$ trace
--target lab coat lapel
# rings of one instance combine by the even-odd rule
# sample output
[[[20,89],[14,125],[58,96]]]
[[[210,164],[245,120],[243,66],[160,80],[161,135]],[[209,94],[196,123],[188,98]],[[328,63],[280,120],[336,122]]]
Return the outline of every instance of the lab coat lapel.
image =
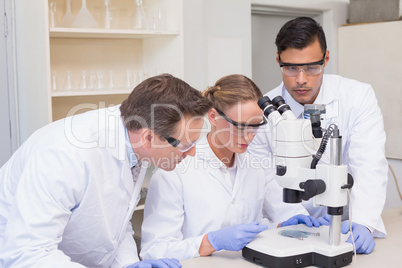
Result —
[[[120,180],[121,180],[126,190],[130,195],[133,193],[134,183],[131,172],[131,168],[129,164],[129,162],[128,160],[123,162],[123,166],[122,167]]]
[[[340,117],[339,108],[339,99],[336,94],[336,90],[333,90],[330,88],[336,86],[327,82],[325,75],[324,74],[323,82],[321,90],[322,95],[319,101],[317,99],[315,103],[320,104],[325,104],[326,106],[326,112],[324,116],[324,120],[322,122],[322,127],[327,128],[330,124],[335,123],[340,127],[339,123],[339,115]]]
[[[224,167],[224,165],[216,156],[213,152],[209,145],[207,138],[207,136],[206,135],[201,138],[200,139],[196,146],[197,152],[197,156],[200,160],[207,163],[207,164],[206,168],[209,174],[216,179],[219,184],[230,194],[232,193],[232,189],[228,188],[226,184],[223,179],[222,173],[220,169],[220,167]]]
[[[134,189],[134,184],[131,172],[131,169],[127,155],[125,131],[122,119],[120,113],[119,106],[115,106],[113,110],[108,109],[104,120],[108,126],[108,136],[108,143],[112,152],[112,154],[116,159],[116,161],[119,161],[122,167],[120,178],[127,192],[132,196]],[[139,183],[142,174],[142,170],[141,171],[137,183]],[[147,167],[147,165],[143,165],[142,169]],[[143,174],[141,182],[144,176]]]
[[[237,168],[236,172],[236,176],[233,189],[233,196],[236,196],[237,193],[241,187],[245,178],[246,177],[252,175],[249,173],[254,171],[253,170],[245,167],[247,167],[247,166],[250,162],[247,161],[250,154],[246,153],[240,154],[236,154],[235,157],[235,164]]]

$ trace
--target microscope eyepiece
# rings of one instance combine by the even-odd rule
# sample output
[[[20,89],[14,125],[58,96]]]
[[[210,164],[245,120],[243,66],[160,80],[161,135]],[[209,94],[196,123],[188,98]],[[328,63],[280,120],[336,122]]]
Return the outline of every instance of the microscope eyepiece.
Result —
[[[268,118],[268,117],[272,112],[277,110],[277,108],[273,105],[271,100],[267,96],[263,96],[265,97],[260,98],[257,103],[263,112],[264,116]]]
[[[287,111],[292,109],[288,106],[290,105],[287,105],[282,97],[283,96],[276,96],[272,101],[273,105],[275,105],[276,106],[278,111],[282,114]]]
[[[264,108],[270,104],[272,104],[271,99],[270,101],[269,97],[265,96],[261,98],[260,98],[257,103],[259,107],[263,110],[264,110]]]
[[[282,96],[278,95],[280,96],[276,96],[272,101],[272,102],[276,107],[280,107],[280,105],[285,104],[286,104]]]

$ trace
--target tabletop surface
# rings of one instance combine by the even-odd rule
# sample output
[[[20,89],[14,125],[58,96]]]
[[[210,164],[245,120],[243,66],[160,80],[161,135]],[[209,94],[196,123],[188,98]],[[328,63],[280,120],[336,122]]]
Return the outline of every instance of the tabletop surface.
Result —
[[[402,267],[401,259],[402,255],[402,206],[382,211],[382,217],[386,227],[387,237],[382,239],[380,238],[375,238],[376,246],[373,252],[367,255],[362,255],[358,254],[356,259],[351,264],[345,267],[362,268],[374,268],[383,267],[385,268]],[[234,268],[254,268],[263,267],[244,259],[241,255],[241,251],[234,252],[230,251],[219,251],[207,257],[200,257],[187,260],[181,261],[183,268],[194,268],[217,267],[223,268],[227,267]]]

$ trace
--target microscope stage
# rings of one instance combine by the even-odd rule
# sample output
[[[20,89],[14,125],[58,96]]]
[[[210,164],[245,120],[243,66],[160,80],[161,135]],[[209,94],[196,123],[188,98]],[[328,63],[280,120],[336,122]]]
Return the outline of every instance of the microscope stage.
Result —
[[[349,243],[343,242],[338,246],[333,246],[329,244],[329,226],[321,226],[317,228],[314,227],[310,228],[302,224],[289,226],[263,231],[258,235],[243,249],[242,253],[243,257],[255,263],[271,268],[284,268],[299,267],[314,266],[330,268],[347,266],[352,261],[353,251],[353,246]],[[349,235],[345,235],[341,234],[341,241],[346,241]]]

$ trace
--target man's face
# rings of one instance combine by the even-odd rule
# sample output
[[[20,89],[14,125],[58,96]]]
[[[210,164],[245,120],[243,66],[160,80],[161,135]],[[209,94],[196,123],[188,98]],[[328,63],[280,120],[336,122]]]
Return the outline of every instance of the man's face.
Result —
[[[322,68],[321,72],[315,75],[308,76],[302,69],[294,76],[287,76],[282,71],[282,76],[285,88],[294,99],[301,104],[312,104],[315,100],[319,92],[322,83],[323,73],[323,68]],[[280,59],[283,63],[290,64],[299,64],[317,62],[323,59],[323,53],[317,38],[314,43],[307,47],[302,49],[288,48],[280,53]],[[327,50],[323,67],[326,66],[329,60],[329,53]],[[310,68],[308,64],[307,66],[297,66],[298,69]],[[277,61],[279,64],[279,58],[277,53]]]
[[[161,138],[157,135],[154,135],[152,146],[153,153],[152,154],[152,163],[156,166],[164,170],[169,171],[175,169],[176,165],[180,163],[183,159],[189,155],[194,157],[195,153],[195,145],[191,146],[199,139],[203,127],[204,121],[203,117],[196,117],[185,116],[181,120],[177,125],[176,130],[170,137],[181,142],[178,146],[174,147],[165,139]]]

